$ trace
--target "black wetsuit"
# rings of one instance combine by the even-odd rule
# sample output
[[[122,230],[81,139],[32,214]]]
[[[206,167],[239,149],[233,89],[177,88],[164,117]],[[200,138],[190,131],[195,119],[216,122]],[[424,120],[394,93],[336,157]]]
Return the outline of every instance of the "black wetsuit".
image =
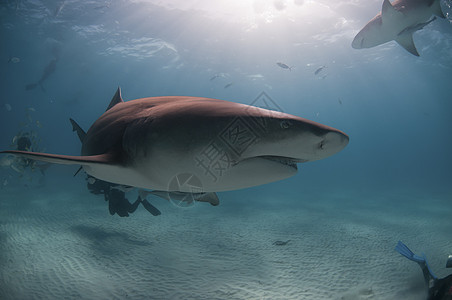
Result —
[[[96,194],[104,194],[104,198],[109,204],[109,211],[111,215],[117,214],[121,217],[129,216],[129,213],[133,213],[141,202],[141,200],[139,197],[132,205],[125,196],[125,192],[114,188],[114,184],[102,180],[96,179],[93,183],[87,183],[88,188],[91,193]],[[90,176],[87,178],[95,178]]]
[[[17,150],[22,151],[30,151],[31,149],[31,145],[32,145],[31,141],[28,137],[24,136],[18,138],[17,143]]]
[[[434,286],[429,289],[429,295],[427,300],[452,300],[452,274],[444,278],[435,280],[433,285]]]
[[[110,191],[107,193],[105,193],[105,198],[109,203],[109,211],[112,216],[116,213],[121,217],[129,216],[129,213],[133,213],[137,208],[141,201],[140,199],[137,199],[132,205],[125,196],[124,192],[110,187]]]

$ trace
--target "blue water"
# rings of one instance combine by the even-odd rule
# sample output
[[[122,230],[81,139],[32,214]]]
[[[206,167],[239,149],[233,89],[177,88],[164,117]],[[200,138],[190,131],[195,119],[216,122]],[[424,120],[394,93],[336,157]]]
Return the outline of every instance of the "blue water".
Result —
[[[420,57],[415,57],[394,42],[368,49],[352,49],[353,36],[381,9],[381,1],[219,1],[0,1],[0,150],[10,149],[14,137],[21,131],[35,131],[40,150],[51,153],[80,155],[80,143],[68,120],[72,117],[86,130],[105,110],[117,87],[121,87],[124,100],[167,95],[200,96],[250,104],[264,91],[282,111],[338,128],[349,135],[350,143],[343,151],[326,159],[301,165],[298,175],[283,181],[239,191],[219,193],[220,207],[203,204],[193,210],[176,208],[165,202],[160,203],[161,216],[153,217],[141,209],[125,219],[109,215],[107,204],[86,190],[83,174],[74,178],[75,166],[51,166],[42,183],[37,172],[25,177],[7,167],[1,168],[0,213],[0,241],[3,252],[0,259],[0,299],[61,298],[65,287],[71,290],[68,298],[242,299],[396,299],[410,293],[414,282],[422,285],[421,271],[392,250],[399,239],[430,255],[437,273],[445,276],[444,261],[452,252],[451,226],[452,168],[452,27],[449,18],[436,20],[413,35]],[[41,247],[39,242],[50,232],[65,232],[69,227],[72,234],[55,242],[61,251]],[[143,268],[143,260],[132,261],[130,252],[161,258],[159,271]],[[107,272],[111,266],[118,281],[105,279],[98,290],[88,282],[101,270]],[[333,248],[337,255],[324,254],[297,262],[297,253]],[[349,236],[339,229],[350,225],[370,228],[365,237]],[[365,267],[382,265],[361,262],[372,258],[391,262],[376,275]],[[34,89],[26,90],[27,85],[37,83],[52,60],[56,62],[54,71]],[[132,278],[152,277],[156,273],[173,275],[152,280],[153,291],[145,282],[126,281]],[[184,250],[191,263],[176,255],[182,246],[174,241],[197,244]],[[272,270],[284,271],[292,268],[302,273],[275,273],[275,282],[261,275]],[[76,248],[88,246],[74,241],[81,236],[94,245],[95,253]],[[217,251],[211,247],[222,244],[221,255],[206,258],[199,250]],[[111,260],[107,258],[110,238],[115,247],[123,247]],[[292,241],[274,251],[273,241],[282,238]],[[240,266],[242,261],[254,261],[242,268],[228,269],[228,263]],[[443,13],[451,13],[450,1],[442,1]],[[275,261],[294,262],[279,269]],[[216,285],[205,284],[211,276],[217,276]],[[16,237],[32,227],[26,239]],[[422,299],[422,287],[411,294]],[[286,63],[292,70],[280,68],[276,62]],[[239,245],[231,233],[239,229]],[[99,240],[107,240],[107,247],[99,249]],[[121,290],[117,291],[118,282],[127,282]],[[51,291],[39,288],[45,281]],[[346,277],[359,269],[361,275]],[[266,266],[269,270],[254,269],[258,265]],[[369,245],[362,249],[346,245]],[[303,286],[309,279],[317,285]],[[67,254],[67,247],[80,256]],[[20,259],[15,249],[24,249]],[[70,267],[58,267],[70,260]],[[137,246],[152,252],[136,251]],[[203,265],[203,271],[197,270],[196,264]],[[281,286],[277,277],[288,283]],[[252,260],[254,252],[261,260]],[[362,287],[373,290],[357,292]],[[256,278],[265,283],[263,288]]]

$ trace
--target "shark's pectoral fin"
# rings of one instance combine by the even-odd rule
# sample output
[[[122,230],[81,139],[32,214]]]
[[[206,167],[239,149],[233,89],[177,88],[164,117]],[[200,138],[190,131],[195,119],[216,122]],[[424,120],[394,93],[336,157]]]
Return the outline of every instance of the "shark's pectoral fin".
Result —
[[[435,0],[431,0],[431,2],[429,6],[432,6],[432,13],[439,17],[444,18],[446,18],[442,11],[440,1]]]
[[[113,164],[114,160],[112,155],[108,153],[99,155],[89,156],[76,156],[60,155],[43,153],[23,151],[9,150],[5,151],[1,151],[0,153],[7,153],[21,156],[30,159],[52,163],[61,164],[74,165],[78,165],[87,166],[95,164]]]
[[[403,13],[402,13],[394,8],[390,2],[389,0],[384,0],[382,7],[381,13],[382,23],[384,24],[388,22],[390,22],[395,19],[398,19],[403,17]]]
[[[414,44],[412,33],[408,33],[409,32],[399,35],[395,41],[409,52],[414,55],[416,56],[420,56]]]

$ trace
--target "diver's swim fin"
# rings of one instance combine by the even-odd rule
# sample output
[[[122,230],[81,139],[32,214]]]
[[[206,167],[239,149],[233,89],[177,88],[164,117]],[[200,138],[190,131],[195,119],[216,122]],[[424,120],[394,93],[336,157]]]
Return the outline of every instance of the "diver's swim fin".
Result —
[[[141,202],[144,208],[154,216],[157,216],[161,214],[161,213],[156,207],[151,204],[145,199],[144,198]],[[141,198],[140,195],[139,198]]]
[[[433,273],[430,268],[424,254],[421,256],[416,255],[402,242],[400,240],[395,248],[396,251],[407,258],[418,263],[422,270],[424,276],[424,280],[429,288],[433,285],[431,285],[432,281],[434,281],[438,279]]]
[[[399,241],[395,249],[396,251],[407,258],[420,264],[426,262],[425,257],[421,257],[414,254],[403,242]]]

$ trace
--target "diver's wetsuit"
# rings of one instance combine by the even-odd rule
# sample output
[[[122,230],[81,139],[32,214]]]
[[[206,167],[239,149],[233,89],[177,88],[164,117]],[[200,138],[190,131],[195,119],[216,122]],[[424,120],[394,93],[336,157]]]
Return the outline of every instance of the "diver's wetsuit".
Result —
[[[22,151],[32,151],[31,147],[32,143],[29,137],[27,136],[21,136],[21,137],[17,139],[17,150]],[[25,168],[26,167],[31,165],[35,162],[33,160],[26,158],[19,157],[16,161]]]
[[[435,280],[433,285],[429,290],[428,300],[452,300],[452,274],[444,278]]]
[[[105,194],[105,198],[109,203],[109,210],[111,215],[114,215],[116,213],[121,217],[129,216],[129,213],[133,213],[141,202],[141,200],[139,197],[132,205],[125,196],[124,192],[114,188],[110,188],[109,192]]]
[[[129,216],[129,213],[134,213],[141,201],[139,197],[132,205],[125,196],[125,192],[124,192],[113,187],[115,185],[113,184],[102,180],[96,179],[93,183],[88,182],[87,186],[90,192],[94,194],[104,194],[104,198],[109,204],[109,211],[111,215],[117,214],[121,217],[125,217]],[[87,178],[95,178],[90,176]]]
[[[22,151],[31,151],[31,145],[32,145],[31,141],[28,137],[24,136],[21,136],[17,141],[17,150]]]
[[[440,279],[435,276],[430,268],[424,255],[420,256],[413,253],[403,242],[399,241],[395,249],[398,252],[410,260],[416,262],[421,268],[423,273],[425,284],[428,289],[428,296],[427,300],[452,300],[452,274],[444,278]],[[446,268],[451,267],[448,260],[446,264]]]

